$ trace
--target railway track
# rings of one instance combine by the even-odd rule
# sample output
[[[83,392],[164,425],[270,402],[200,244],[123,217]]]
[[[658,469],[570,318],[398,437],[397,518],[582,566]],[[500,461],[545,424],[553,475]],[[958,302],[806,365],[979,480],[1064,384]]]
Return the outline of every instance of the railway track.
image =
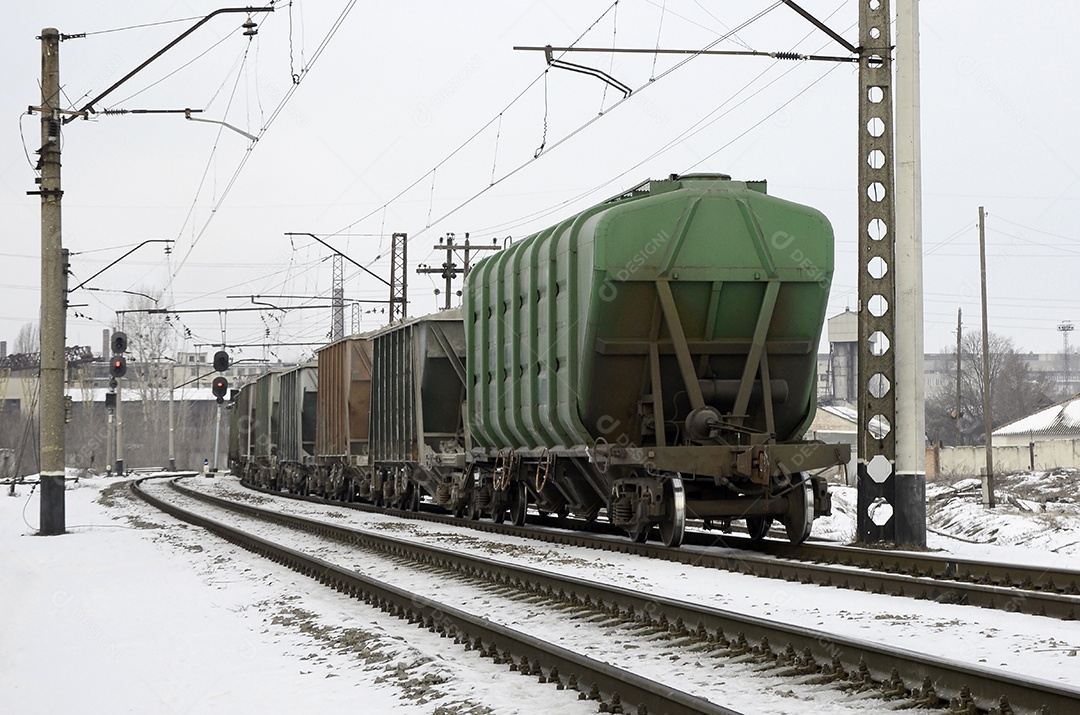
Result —
[[[491,533],[500,533],[548,542],[625,553],[761,577],[953,604],[961,604],[1068,620],[1080,618],[1080,571],[1004,564],[925,553],[886,551],[808,541],[796,546],[786,542],[767,540],[752,542],[748,537],[704,531],[687,531],[683,548],[673,549],[651,543],[639,544],[625,538],[624,532],[602,523],[560,519],[550,516],[528,515],[528,525],[551,527],[543,530],[481,520],[464,521],[441,512],[385,509],[361,503],[348,503],[277,492],[246,483],[247,488],[273,495],[434,522],[469,527]]]
[[[768,540],[754,546],[761,552],[788,561],[880,573],[881,585],[873,585],[868,581],[852,581],[858,590],[883,589],[887,592],[926,598],[951,599],[961,603],[1072,620],[1080,617],[1080,571],[966,559],[929,553],[883,551],[865,548],[808,542],[799,546]],[[708,544],[708,538],[695,533],[695,543]],[[790,574],[801,580],[802,575],[795,571]],[[895,584],[890,592],[885,582]]]
[[[749,660],[762,668],[817,684],[828,683],[851,690],[870,692],[897,700],[889,709],[905,705],[926,707],[945,706],[956,712],[978,712],[977,708],[992,712],[1036,712],[1065,713],[1080,710],[1080,692],[1053,683],[1033,681],[979,667],[937,659],[872,643],[775,623],[746,616],[503,563],[496,563],[451,551],[218,499],[186,489],[188,495],[232,510],[412,561],[424,568],[434,568],[486,582],[490,588],[525,596],[554,608],[588,611],[587,617],[618,622],[640,630],[648,636],[668,638],[695,652],[703,651],[723,657]]]
[[[567,688],[578,691],[580,699],[597,701],[599,712],[667,713],[674,715],[701,713],[712,715],[741,715],[737,711],[694,696],[628,671],[588,657],[425,596],[364,575],[317,557],[279,544],[156,497],[144,490],[141,479],[132,483],[132,491],[145,501],[179,519],[206,529],[232,543],[292,569],[338,591],[356,598],[388,614],[445,637],[483,657],[508,665],[509,669],[561,689]],[[191,497],[265,520],[279,523],[311,533],[320,532],[315,522],[229,502],[178,487],[172,482],[173,487]]]

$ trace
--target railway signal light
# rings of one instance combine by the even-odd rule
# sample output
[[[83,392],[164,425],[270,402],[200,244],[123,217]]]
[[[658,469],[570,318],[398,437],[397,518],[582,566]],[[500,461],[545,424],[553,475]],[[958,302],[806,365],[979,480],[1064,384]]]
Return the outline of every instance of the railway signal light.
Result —
[[[213,360],[214,371],[223,372],[229,369],[230,363],[230,359],[228,354],[225,350],[220,350],[215,353]]]
[[[213,379],[212,384],[212,393],[217,399],[218,404],[222,404],[224,402],[224,398],[228,391],[228,381],[225,377],[219,376]]]
[[[128,344],[126,333],[119,331],[116,332],[111,335],[111,346],[113,354],[121,354],[126,351]]]
[[[127,367],[125,358],[121,355],[114,355],[111,360],[110,367],[110,375],[114,378],[123,377],[126,373]]]

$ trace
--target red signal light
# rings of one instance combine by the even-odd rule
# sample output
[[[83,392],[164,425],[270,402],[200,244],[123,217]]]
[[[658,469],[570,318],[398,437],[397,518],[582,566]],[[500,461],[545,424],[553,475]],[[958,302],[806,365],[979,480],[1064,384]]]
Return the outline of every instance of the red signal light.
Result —
[[[219,404],[223,402],[225,397],[228,392],[228,381],[225,377],[220,376],[213,378],[212,385],[212,394],[216,397]]]
[[[126,364],[126,359],[122,356],[113,356],[110,365],[110,375],[115,378],[125,376],[127,367]]]

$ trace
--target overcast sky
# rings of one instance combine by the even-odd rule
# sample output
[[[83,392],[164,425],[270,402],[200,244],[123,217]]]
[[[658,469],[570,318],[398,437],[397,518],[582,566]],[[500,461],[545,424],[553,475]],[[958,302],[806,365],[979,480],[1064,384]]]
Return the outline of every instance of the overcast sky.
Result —
[[[408,232],[410,272],[420,263],[442,263],[431,248],[449,231],[484,243],[527,235],[651,177],[688,172],[724,172],[738,179],[768,179],[770,194],[818,207],[834,222],[838,254],[829,314],[856,307],[856,73],[853,65],[749,58],[683,57],[575,54],[565,59],[603,69],[635,90],[629,97],[593,78],[556,69],[544,76],[543,53],[513,51],[515,45],[701,48],[737,30],[715,48],[843,54],[845,50],[783,5],[739,29],[773,2],[626,0],[619,2],[358,2],[328,39],[348,0],[298,1],[257,17],[259,35],[250,41],[242,35],[243,14],[218,16],[96,106],[119,109],[205,109],[200,118],[224,121],[261,139],[256,143],[221,125],[189,122],[178,115],[102,115],[66,125],[63,148],[63,244],[72,251],[72,288],[145,239],[175,239],[168,257],[159,243],[146,245],[72,296],[67,342],[101,348],[101,333],[134,298],[127,291],[161,294],[159,305],[182,311],[249,306],[252,294],[277,305],[328,305],[332,279],[330,251],[310,239],[285,237],[288,231],[316,233],[374,272],[389,277],[389,233]],[[1080,24],[1077,2],[925,2],[921,9],[926,350],[932,353],[953,344],[957,308],[963,308],[965,329],[980,327],[977,206],[986,205],[990,329],[1035,352],[1060,352],[1062,321],[1080,322],[1080,236],[1074,219],[1080,207],[1080,105],[1071,46],[1054,33]],[[38,321],[40,213],[30,158],[40,142],[39,119],[25,110],[40,101],[40,29],[51,25],[66,34],[89,33],[60,45],[61,79],[67,103],[80,107],[194,23],[194,19],[113,32],[101,31],[202,16],[223,5],[217,2],[84,2],[14,3],[0,28],[6,73],[0,170],[1,337],[12,345],[22,324]],[[182,313],[175,323],[187,349],[212,343],[306,343],[325,341],[331,321],[329,308],[294,312]],[[805,0],[801,4],[853,42],[857,41],[855,0]],[[386,287],[347,262],[345,298],[386,300]],[[428,313],[439,305],[431,278],[410,273],[410,314]],[[236,357],[294,357],[310,349],[297,345],[272,351],[245,347]],[[364,331],[385,323],[385,314],[360,315]]]

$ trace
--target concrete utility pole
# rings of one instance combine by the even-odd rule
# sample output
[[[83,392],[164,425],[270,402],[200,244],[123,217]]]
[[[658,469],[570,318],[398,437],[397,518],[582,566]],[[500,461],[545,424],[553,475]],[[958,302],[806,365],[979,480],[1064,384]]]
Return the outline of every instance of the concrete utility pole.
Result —
[[[956,430],[956,445],[960,447],[961,441],[961,434],[962,401],[961,385],[962,373],[961,375],[962,337],[962,308],[958,308],[957,327],[956,360],[956,406],[955,410]]]
[[[60,34],[56,28],[44,28],[40,36],[42,57],[41,135],[41,147],[39,151],[40,188],[37,192],[41,197],[40,411],[40,535],[55,535],[65,533],[65,498],[64,494],[65,454],[64,391],[66,320],[65,272],[62,251],[61,212],[61,132],[59,58]]]
[[[896,208],[895,278],[896,317],[895,321],[896,431],[896,542],[926,546],[925,452],[926,448],[923,307],[920,62],[919,55],[919,0],[896,0],[896,132],[895,136]]]
[[[41,195],[41,262],[42,266],[40,324],[40,534],[45,535],[63,534],[65,530],[64,478],[65,472],[65,408],[64,401],[66,321],[66,270],[61,237],[61,125],[80,117],[88,117],[95,104],[216,15],[223,13],[273,12],[272,7],[223,8],[209,14],[106,90],[89,101],[79,111],[67,112],[60,107],[59,44],[63,37],[56,28],[44,28],[40,36],[42,56],[42,102],[36,109],[41,115],[41,146],[39,150],[40,189],[28,193]],[[255,25],[249,18],[245,34],[249,38],[256,34]]]
[[[987,508],[995,508],[991,422],[992,400],[989,361],[987,301],[987,279],[985,249],[985,218],[984,207],[979,206],[980,261],[981,267],[982,338],[983,386],[982,390],[985,440],[985,471],[982,494],[983,505]]]

